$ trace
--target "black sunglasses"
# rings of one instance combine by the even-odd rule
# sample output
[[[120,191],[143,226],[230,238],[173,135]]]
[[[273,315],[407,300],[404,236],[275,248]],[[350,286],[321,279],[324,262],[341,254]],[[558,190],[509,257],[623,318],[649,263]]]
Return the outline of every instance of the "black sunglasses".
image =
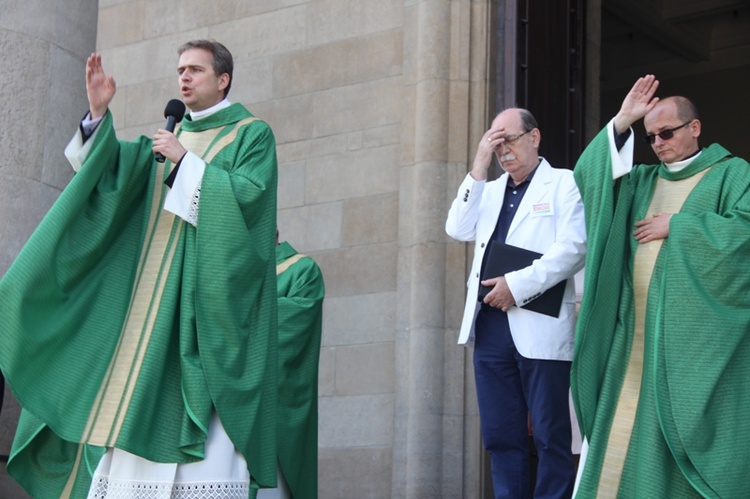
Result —
[[[652,145],[654,143],[657,136],[663,140],[667,140],[671,139],[674,135],[675,131],[686,126],[691,123],[692,123],[693,119],[674,128],[668,129],[663,131],[656,134],[649,134],[644,137],[643,138],[645,142]]]

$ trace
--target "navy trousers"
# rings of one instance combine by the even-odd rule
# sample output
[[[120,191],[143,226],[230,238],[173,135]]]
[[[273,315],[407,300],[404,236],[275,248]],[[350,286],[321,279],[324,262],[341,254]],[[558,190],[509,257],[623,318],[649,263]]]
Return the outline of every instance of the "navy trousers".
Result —
[[[571,449],[571,429],[568,396],[571,362],[565,361],[527,359],[519,354],[512,339],[506,313],[483,305],[475,324],[474,368],[483,443],[490,455],[494,493],[496,498],[516,498],[523,499],[531,497],[528,430],[528,416],[530,415],[538,460],[534,498],[568,498],[572,495],[575,473]]]

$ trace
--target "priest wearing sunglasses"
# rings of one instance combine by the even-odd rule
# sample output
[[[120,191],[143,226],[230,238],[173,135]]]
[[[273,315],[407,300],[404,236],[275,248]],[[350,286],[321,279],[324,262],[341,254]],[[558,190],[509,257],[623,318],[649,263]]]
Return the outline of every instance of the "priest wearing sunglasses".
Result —
[[[576,489],[577,497],[750,497],[750,453],[746,452],[750,435],[750,382],[750,216],[750,165],[718,144],[700,148],[701,123],[695,105],[685,97],[655,97],[659,83],[652,74],[639,79],[625,98],[618,114],[582,153],[574,172],[584,202],[588,239],[584,293],[577,327],[571,386],[584,441]],[[633,165],[633,124],[641,119],[650,144],[660,163],[653,165]]]

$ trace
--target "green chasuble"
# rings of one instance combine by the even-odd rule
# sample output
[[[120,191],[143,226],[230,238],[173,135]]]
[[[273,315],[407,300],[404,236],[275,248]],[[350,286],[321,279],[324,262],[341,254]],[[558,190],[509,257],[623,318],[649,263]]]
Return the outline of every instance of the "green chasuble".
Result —
[[[283,242],[276,247],[278,310],[278,344],[279,360],[278,383],[278,441],[279,463],[289,486],[293,499],[309,499],[317,497],[318,417],[318,371],[321,339],[322,317],[322,306],[325,292],[322,273],[313,259],[298,253],[289,243]]]
[[[595,497],[610,429],[631,348],[634,322],[633,259],[638,243],[632,235],[635,221],[643,219],[652,197],[657,178],[679,180],[709,169],[689,194],[680,212],[671,217],[669,237],[663,241],[650,281],[645,314],[643,376],[635,419],[618,491],[619,497],[720,497],[731,498],[750,497],[750,452],[746,449],[750,438],[750,382],[750,214],[750,165],[714,143],[683,170],[671,173],[664,165],[636,165],[628,175],[613,181],[608,136],[605,128],[586,149],[575,167],[575,177],[584,201],[588,238],[584,293],[577,327],[571,386],[581,430],[590,445],[577,497]]]
[[[162,208],[168,188],[163,184],[173,165],[154,162],[151,139],[143,137],[134,142],[117,141],[109,112],[100,124],[85,162],[48,213],[0,283],[0,366],[23,409],[8,465],[9,472],[35,497],[86,497],[92,472],[106,447],[116,447],[156,462],[186,463],[202,459],[212,411],[216,411],[230,439],[246,459],[255,486],[276,486],[276,405],[277,325],[275,250],[277,166],[274,136],[269,127],[237,103],[200,120],[186,119],[177,133],[183,145],[206,161],[195,227]]]

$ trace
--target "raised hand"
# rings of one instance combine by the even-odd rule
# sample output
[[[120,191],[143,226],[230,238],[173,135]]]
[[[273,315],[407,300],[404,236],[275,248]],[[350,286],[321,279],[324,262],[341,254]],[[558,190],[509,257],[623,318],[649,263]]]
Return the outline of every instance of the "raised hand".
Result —
[[[471,176],[478,181],[486,180],[487,176],[487,171],[491,164],[493,155],[497,152],[505,136],[505,128],[492,127],[484,133],[478,145],[471,172]]]
[[[86,66],[86,84],[87,92],[90,108],[91,118],[94,119],[101,117],[106,113],[108,106],[115,94],[116,90],[116,84],[114,78],[106,74],[103,69],[101,61],[101,55],[94,53],[88,58]]]
[[[614,125],[618,134],[624,133],[632,124],[641,119],[658,103],[659,98],[654,96],[659,84],[654,75],[648,75],[639,78],[625,98],[615,119]]]

